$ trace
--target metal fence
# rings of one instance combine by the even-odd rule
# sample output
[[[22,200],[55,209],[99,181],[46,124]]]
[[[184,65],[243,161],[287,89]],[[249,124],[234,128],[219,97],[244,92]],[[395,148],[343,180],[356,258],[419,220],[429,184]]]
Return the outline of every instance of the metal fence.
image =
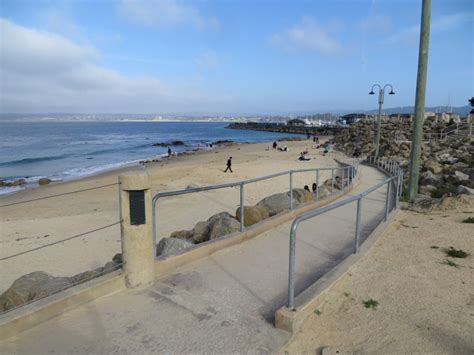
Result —
[[[358,195],[352,196],[332,204],[302,214],[296,217],[291,225],[289,243],[289,264],[288,287],[288,301],[287,305],[290,310],[295,310],[294,299],[295,301],[295,275],[296,253],[296,237],[299,226],[301,222],[316,217],[354,202],[356,203],[354,236],[353,241],[353,253],[358,253],[360,245],[364,242],[361,239],[361,219],[363,208],[363,201],[368,198],[367,196],[375,191],[385,187],[386,191],[384,205],[383,216],[381,220],[376,219],[365,231],[365,238],[383,221],[387,221],[390,212],[394,209],[398,207],[399,199],[402,191],[403,171],[397,162],[382,158],[369,157],[365,163],[378,168],[388,175],[387,178],[371,187]]]
[[[113,200],[118,199],[118,195],[113,191],[118,187],[118,183],[109,184],[28,199],[14,198],[12,202],[0,204],[0,211],[3,220],[8,221],[12,224],[8,233],[4,228],[2,243],[11,243],[25,241],[24,246],[38,244],[32,247],[23,249],[13,246],[11,251],[8,255],[0,254],[0,267],[4,278],[0,284],[0,293],[6,290],[10,282],[33,271],[42,270],[48,272],[52,269],[58,272],[65,269],[65,263],[70,263],[69,272],[75,275],[53,275],[63,279],[67,277],[70,281],[59,284],[40,295],[35,295],[25,303],[15,307],[0,304],[0,315],[87,281],[118,269],[122,267],[122,262],[118,260],[111,261],[114,252],[113,247],[109,256],[102,255],[100,251],[90,253],[93,247],[85,245],[85,238],[95,237],[86,241],[98,244],[105,243],[103,233],[114,236],[118,229],[120,222],[118,217],[106,216],[106,224],[99,216],[97,220],[98,224],[102,221],[101,225],[91,228],[84,227],[83,213],[90,208],[93,213],[92,208],[103,202],[99,197],[94,197],[88,204],[85,210],[82,205],[78,205],[78,213],[70,215],[67,205],[71,203],[71,197],[84,192],[101,189],[114,189],[110,192]],[[55,205],[59,211],[65,211],[65,218],[74,217],[76,224],[66,223],[62,226],[58,226],[48,220],[52,217],[47,214],[38,218],[37,211],[49,208]],[[31,236],[21,229],[25,221],[34,223],[34,235]],[[65,243],[73,243],[74,246],[73,255],[57,247]],[[107,261],[111,262],[104,267],[97,267]],[[10,221],[15,221],[16,216],[21,216],[17,224]],[[12,196],[7,196],[1,200],[12,200]],[[54,241],[45,244],[46,237]],[[120,252],[120,248],[116,248],[115,253]],[[75,252],[79,248],[83,253]],[[5,253],[7,247],[1,249]]]
[[[289,196],[289,209],[293,211],[294,207],[293,188],[294,188],[293,179],[296,174],[303,173],[313,172],[317,188],[315,194],[315,201],[319,200],[320,183],[322,172],[330,172],[331,176],[331,196],[335,193],[335,188],[336,178],[340,180],[343,190],[347,189],[351,185],[358,174],[359,163],[357,159],[353,158],[348,158],[340,153],[332,153],[331,156],[341,165],[337,167],[298,169],[290,170],[268,175],[240,181],[194,188],[185,189],[158,193],[154,195],[152,200],[153,220],[153,236],[154,254],[156,257],[157,233],[157,223],[158,219],[157,206],[158,200],[167,197],[176,196],[207,191],[238,187],[240,191],[239,196],[240,218],[240,232],[245,231],[244,212],[245,186],[257,182],[271,179],[282,176],[288,176]]]

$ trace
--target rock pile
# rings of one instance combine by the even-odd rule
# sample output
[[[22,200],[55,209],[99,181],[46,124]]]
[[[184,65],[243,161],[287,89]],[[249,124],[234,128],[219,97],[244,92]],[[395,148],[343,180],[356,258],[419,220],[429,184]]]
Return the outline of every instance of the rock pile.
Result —
[[[474,137],[464,137],[448,136],[447,140],[432,140],[423,144],[421,157],[422,167],[420,178],[420,193],[436,198],[441,197],[446,194],[472,194],[474,186]],[[409,142],[411,135],[411,124],[407,122],[390,122],[382,126],[379,153],[380,157],[398,161],[403,169],[407,172],[409,163],[411,146]],[[359,123],[335,135],[334,139],[337,149],[350,156],[357,155],[368,156],[374,153],[374,137],[376,129],[373,123]],[[445,123],[437,123],[427,118],[424,125],[424,134],[438,132],[445,127]],[[407,184],[408,174],[406,173],[404,183]]]
[[[173,232],[168,238],[162,238],[157,245],[157,256],[166,256],[173,255],[183,249],[211,240],[213,240],[240,230],[240,207],[236,209],[235,217],[227,212],[222,212],[212,216],[208,220],[198,222],[192,230],[182,230]],[[289,209],[290,199],[290,192],[271,195],[263,199],[254,206],[244,206],[244,225],[249,226]],[[293,189],[293,200],[294,206],[311,201],[313,197],[311,193],[302,189]]]
[[[35,271],[22,276],[14,281],[12,285],[0,296],[0,311],[5,311],[22,305],[31,301],[49,296],[72,286],[89,280],[103,274],[116,270],[122,262],[122,254],[116,254],[113,259],[102,267],[92,270],[80,273],[71,277],[56,277],[42,271]]]

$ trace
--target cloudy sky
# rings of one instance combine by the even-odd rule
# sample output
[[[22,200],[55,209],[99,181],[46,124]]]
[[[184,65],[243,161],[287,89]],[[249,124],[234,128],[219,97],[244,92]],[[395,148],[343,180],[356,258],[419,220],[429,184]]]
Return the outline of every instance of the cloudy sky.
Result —
[[[373,83],[392,83],[397,94],[386,98],[386,107],[414,105],[421,1],[409,0],[315,0],[301,1],[263,0],[208,0],[194,1],[172,0],[0,0],[0,112],[7,113],[132,113],[231,114],[317,112],[377,108],[377,97],[366,95]],[[474,92],[474,0],[433,0],[427,98],[427,105],[465,105]]]

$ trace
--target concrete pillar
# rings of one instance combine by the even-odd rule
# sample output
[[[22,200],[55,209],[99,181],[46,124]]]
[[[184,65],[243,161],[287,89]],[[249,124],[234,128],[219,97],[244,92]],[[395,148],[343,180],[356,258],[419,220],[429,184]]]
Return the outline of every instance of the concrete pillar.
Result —
[[[147,173],[143,172],[130,172],[119,175],[120,191],[121,242],[122,248],[123,267],[127,287],[132,288],[151,284],[154,280],[154,263],[152,229],[152,200],[149,177]]]

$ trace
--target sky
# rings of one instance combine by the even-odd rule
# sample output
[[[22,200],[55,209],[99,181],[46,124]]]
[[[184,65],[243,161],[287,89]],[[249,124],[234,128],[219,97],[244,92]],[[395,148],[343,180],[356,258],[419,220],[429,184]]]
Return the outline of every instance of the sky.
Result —
[[[310,0],[306,1],[260,0],[204,0],[198,1],[170,0],[0,0],[0,113],[125,113],[211,115],[285,114],[377,109],[377,97],[367,95],[374,83],[393,85],[396,95],[385,97],[385,107],[414,106],[417,72],[421,0]],[[474,0],[433,0],[426,100],[426,106],[447,105],[464,106],[474,93]]]

